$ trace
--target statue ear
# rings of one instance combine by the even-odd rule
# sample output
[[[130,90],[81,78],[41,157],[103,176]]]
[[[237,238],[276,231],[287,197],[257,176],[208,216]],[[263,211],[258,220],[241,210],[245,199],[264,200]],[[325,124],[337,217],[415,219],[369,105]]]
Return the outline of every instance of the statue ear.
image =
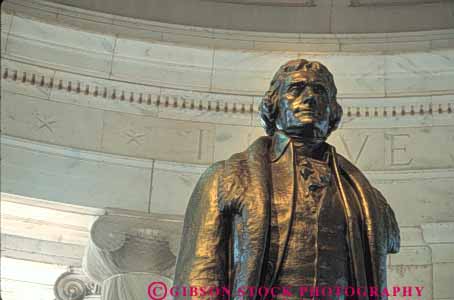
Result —
[[[262,127],[265,129],[267,135],[273,136],[276,129],[276,119],[278,111],[278,89],[271,89],[266,92],[260,104],[259,109],[259,113],[261,120]]]
[[[329,133],[330,133],[337,129],[339,125],[342,118],[343,112],[342,107],[338,104],[336,100],[334,98],[334,105],[331,105],[330,120],[330,128]]]

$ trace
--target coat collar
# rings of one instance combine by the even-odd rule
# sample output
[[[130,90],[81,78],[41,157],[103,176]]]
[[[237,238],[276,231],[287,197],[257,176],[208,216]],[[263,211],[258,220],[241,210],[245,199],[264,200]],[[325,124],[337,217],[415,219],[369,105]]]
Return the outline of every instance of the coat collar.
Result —
[[[270,159],[273,163],[280,159],[283,153],[284,153],[288,146],[290,142],[290,138],[280,131],[277,131],[274,135],[272,139],[271,151],[270,155]]]
[[[276,163],[282,157],[284,153],[288,148],[289,144],[291,144],[291,140],[285,133],[281,131],[278,131],[273,135],[272,140],[270,155],[270,160],[272,163]],[[324,142],[320,145],[323,147],[326,147],[325,155],[323,159],[325,161],[327,161],[329,156],[329,148],[330,146]]]
[[[271,173],[272,191],[270,211],[272,206],[278,205],[281,209],[278,216],[282,219],[280,226],[282,230],[279,235],[279,243],[277,256],[274,262],[269,260],[271,276],[266,284],[272,286],[277,278],[287,246],[295,204],[295,181],[294,156],[293,147],[289,139],[285,134],[278,132],[273,137],[271,151]]]

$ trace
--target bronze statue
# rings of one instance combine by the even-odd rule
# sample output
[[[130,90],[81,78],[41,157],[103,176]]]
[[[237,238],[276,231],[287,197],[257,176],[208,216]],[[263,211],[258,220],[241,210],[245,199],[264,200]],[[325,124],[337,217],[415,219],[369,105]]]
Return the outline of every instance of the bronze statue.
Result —
[[[337,128],[342,116],[342,109],[336,100],[337,92],[332,75],[322,63],[299,59],[290,61],[277,71],[261,103],[260,114],[267,136],[257,139],[246,151],[234,155],[227,160],[215,163],[202,175],[192,195],[187,208],[174,282],[174,286],[224,287],[223,299],[301,299],[305,298],[368,299],[383,299],[387,296],[373,293],[386,287],[386,254],[399,252],[399,229],[393,212],[382,195],[351,162],[336,152],[334,147],[325,142],[330,133]],[[352,288],[358,287],[365,289],[352,295]],[[314,291],[320,292],[325,287],[323,295],[315,295]],[[334,290],[337,286],[341,292],[336,295]]]

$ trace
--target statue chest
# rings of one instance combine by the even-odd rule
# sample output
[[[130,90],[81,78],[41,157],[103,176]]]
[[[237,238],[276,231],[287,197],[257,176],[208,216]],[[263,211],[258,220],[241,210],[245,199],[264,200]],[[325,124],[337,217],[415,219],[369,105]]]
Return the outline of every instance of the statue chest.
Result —
[[[270,253],[271,258],[281,247],[285,247],[283,259],[277,278],[276,285],[297,287],[304,286],[348,286],[348,252],[346,240],[346,225],[344,212],[339,192],[334,184],[334,177],[327,163],[309,159],[298,160],[296,165],[294,213],[290,216],[290,228],[285,226],[280,217],[287,208],[278,202],[272,203],[270,240],[271,244]],[[286,241],[282,240],[284,230],[290,230]]]

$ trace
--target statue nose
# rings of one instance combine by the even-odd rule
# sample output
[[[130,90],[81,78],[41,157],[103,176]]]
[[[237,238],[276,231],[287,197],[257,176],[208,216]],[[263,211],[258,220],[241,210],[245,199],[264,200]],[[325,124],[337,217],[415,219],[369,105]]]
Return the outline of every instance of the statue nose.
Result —
[[[315,99],[314,95],[309,95],[304,97],[302,102],[307,105],[313,105],[315,103]]]

